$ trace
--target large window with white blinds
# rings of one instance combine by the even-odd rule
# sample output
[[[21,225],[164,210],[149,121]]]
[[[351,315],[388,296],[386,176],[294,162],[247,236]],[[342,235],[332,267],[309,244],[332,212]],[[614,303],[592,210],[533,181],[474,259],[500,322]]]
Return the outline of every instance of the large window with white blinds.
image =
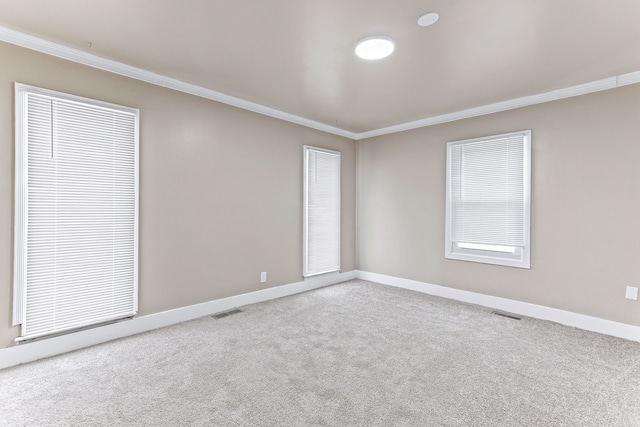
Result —
[[[530,268],[530,234],[531,130],[468,140],[447,143],[446,215],[445,258],[525,268]]]
[[[132,316],[137,312],[138,147],[138,110],[19,84],[15,85],[16,125],[14,291],[13,323],[21,326],[21,341]]]
[[[304,146],[304,175],[303,254],[303,274],[306,277],[340,270],[340,172],[341,168],[339,152],[306,146]]]

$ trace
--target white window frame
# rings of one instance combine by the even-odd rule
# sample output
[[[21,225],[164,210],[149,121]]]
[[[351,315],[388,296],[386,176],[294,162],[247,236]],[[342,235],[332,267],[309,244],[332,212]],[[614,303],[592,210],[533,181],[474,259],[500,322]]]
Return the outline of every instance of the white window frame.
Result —
[[[465,140],[448,142],[447,147],[446,186],[445,242],[445,258],[528,269],[530,268],[530,222],[531,200],[531,130],[522,131]],[[483,244],[452,241],[452,209],[451,196],[452,174],[451,155],[452,147],[459,145],[487,142],[500,139],[521,136],[524,151],[523,162],[523,185],[524,203],[522,215],[523,231],[523,246],[506,246],[495,244]]]
[[[340,246],[341,240],[340,235],[341,223],[340,225],[341,207],[340,203],[341,193],[341,152],[315,147],[305,145],[303,148],[303,278],[339,271],[341,258],[340,251]],[[315,153],[333,156],[337,156],[338,166],[338,172],[336,194],[333,196],[337,198],[337,222],[332,225],[338,229],[337,243],[334,240],[334,245],[331,254],[334,259],[334,263],[329,267],[321,269],[314,269],[310,262],[310,247],[313,243],[310,238],[310,230],[309,195],[310,189],[309,170],[310,154]]]
[[[15,203],[14,224],[13,325],[22,325],[20,337],[16,338],[16,342],[54,335],[136,315],[138,308],[138,229],[139,195],[139,109],[132,108],[18,83],[15,83]],[[119,287],[126,283],[126,303],[118,300],[121,305],[116,308],[107,308],[98,314],[84,316],[78,321],[83,323],[76,326],[53,326],[47,331],[30,332],[28,325],[28,288],[29,284],[28,271],[29,250],[28,246],[29,230],[30,189],[29,178],[29,96],[51,99],[52,105],[55,100],[71,105],[75,104],[96,111],[100,110],[114,113],[114,128],[117,118],[127,117],[133,124],[133,136],[126,141],[133,141],[133,184],[128,186],[129,190],[128,197],[133,197],[133,224],[127,223],[132,234],[124,234],[133,243],[126,243],[128,249],[132,246],[132,259],[127,255],[128,262],[132,262],[132,271],[131,282],[118,278]],[[53,144],[54,137],[52,132],[51,137],[52,160],[56,148]],[[122,236],[123,231],[115,228],[112,232]],[[119,269],[112,274],[122,274],[123,270]],[[121,205],[114,204],[113,209],[120,208]],[[83,211],[77,211],[76,215],[84,215]],[[121,251],[124,246],[113,246]],[[121,287],[112,292],[123,292]],[[118,193],[124,187],[116,186]],[[53,120],[50,129],[55,129]],[[68,320],[66,325],[74,322]],[[129,180],[130,174],[124,178]],[[68,163],[64,168],[70,168]],[[78,206],[87,206],[82,203]]]

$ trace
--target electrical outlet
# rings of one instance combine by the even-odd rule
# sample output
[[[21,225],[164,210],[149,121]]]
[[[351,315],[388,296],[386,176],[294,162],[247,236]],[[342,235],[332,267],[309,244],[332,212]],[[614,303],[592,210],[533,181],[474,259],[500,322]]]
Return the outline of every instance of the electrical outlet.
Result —
[[[638,287],[627,286],[626,289],[625,298],[632,300],[638,300]]]
[[[266,283],[267,281],[267,273],[265,272],[261,272],[260,277],[260,282],[262,283]]]

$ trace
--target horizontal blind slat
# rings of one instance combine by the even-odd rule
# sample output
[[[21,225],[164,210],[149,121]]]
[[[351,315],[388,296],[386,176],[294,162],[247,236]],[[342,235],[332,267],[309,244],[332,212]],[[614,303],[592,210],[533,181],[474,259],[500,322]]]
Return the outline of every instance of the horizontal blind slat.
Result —
[[[307,240],[306,251],[306,275],[338,270],[340,266],[340,154],[330,153],[310,148],[307,150],[306,165],[306,201]]]
[[[494,245],[519,246],[524,245],[524,219],[523,214],[525,206],[524,165],[524,140],[521,134],[512,136],[454,145],[450,149],[451,238],[453,242],[459,242]]]
[[[136,288],[136,268],[134,264],[136,248],[137,206],[136,198],[137,172],[137,113],[40,93],[27,93],[27,152],[29,196],[27,200],[29,213],[25,255],[27,259],[25,295],[26,312],[23,327],[23,337],[40,336],[109,319],[135,314]]]

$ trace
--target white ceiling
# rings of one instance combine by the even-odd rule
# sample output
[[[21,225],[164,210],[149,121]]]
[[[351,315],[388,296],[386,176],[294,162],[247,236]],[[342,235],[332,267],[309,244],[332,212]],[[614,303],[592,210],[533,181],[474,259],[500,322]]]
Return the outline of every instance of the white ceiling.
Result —
[[[352,132],[357,133],[550,91],[640,70],[640,0],[182,0],[0,0],[0,25],[15,30],[136,67]],[[388,58],[373,62],[357,58],[353,52],[356,41],[364,36],[381,33],[396,39],[396,51]],[[440,14],[440,20],[429,28],[416,25],[420,14],[433,11]]]

